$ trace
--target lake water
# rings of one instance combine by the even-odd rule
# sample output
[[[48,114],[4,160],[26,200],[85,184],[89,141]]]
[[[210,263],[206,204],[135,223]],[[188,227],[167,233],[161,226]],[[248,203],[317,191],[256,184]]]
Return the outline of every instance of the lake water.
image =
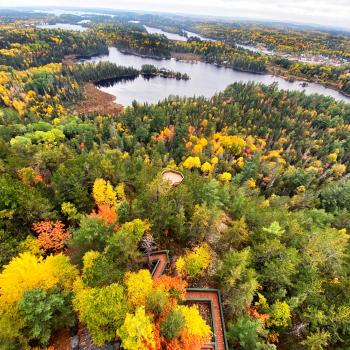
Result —
[[[187,41],[187,38],[178,34],[170,33],[171,32],[166,32],[158,28],[151,27],[144,25],[145,30],[146,29],[149,34],[158,34],[165,35],[169,40],[186,41]]]
[[[340,59],[330,59],[324,56],[320,55],[315,55],[311,54],[307,55],[301,55],[301,56],[275,52],[263,47],[253,46],[235,43],[236,46],[252,52],[267,55],[279,55],[290,60],[295,61],[314,64],[321,64],[338,66],[349,63],[347,61]],[[169,40],[176,40],[185,41],[189,38],[194,37],[207,41],[216,41],[216,40],[200,35],[196,33],[184,30],[187,35],[187,39],[186,37],[164,31],[160,29],[152,27],[144,26],[149,33],[164,34]]]
[[[344,101],[350,103],[350,98],[349,98],[334,90],[315,83],[311,83],[306,87],[302,87],[300,81],[288,82],[282,78],[270,75],[259,75],[236,71],[228,68],[218,67],[214,65],[200,62],[192,63],[173,60],[159,60],[123,54],[115,48],[111,47],[108,55],[94,57],[85,61],[93,62],[110,61],[119,65],[130,66],[140,69],[143,64],[152,64],[159,68],[165,68],[183,73],[187,73],[190,77],[190,80],[183,80],[169,79],[158,77],[151,79],[146,79],[141,76],[133,80],[127,80],[116,82],[110,86],[99,87],[101,90],[116,96],[116,101],[125,106],[130,105],[134,99],[141,102],[155,103],[171,95],[188,96],[200,96],[211,97],[216,93],[225,89],[228,85],[239,81],[244,82],[253,81],[266,84],[277,82],[280,88],[293,91],[303,91],[307,94],[317,93],[333,97],[339,101]],[[38,26],[42,28],[58,28],[62,29],[83,31],[88,29],[82,26],[62,23],[58,23],[54,25],[45,24]],[[148,32],[163,34],[173,40],[187,40],[186,37],[166,32],[159,29],[145,26]],[[203,39],[207,39],[195,33],[188,32],[188,36],[197,36]]]
[[[200,39],[202,40],[211,41],[215,41],[215,40],[202,36],[196,33],[185,30],[182,31],[187,34],[187,37],[172,33],[161,30],[161,29],[144,25],[144,27],[150,35],[151,34],[161,34],[166,36],[169,40],[186,41],[191,37],[195,37]]]
[[[201,35],[196,33],[184,30],[184,31],[187,35],[187,37],[176,34],[170,33],[154,27],[150,27],[145,25],[144,26],[148,33],[153,34],[161,34],[166,36],[169,40],[173,40],[186,41],[189,39],[187,38],[195,37],[205,41],[215,41],[215,40]],[[256,53],[261,53],[265,54],[270,55],[274,54],[274,52],[269,50],[251,46],[236,43],[236,46]]]
[[[195,37],[205,41],[216,41],[213,39],[211,39],[207,37],[205,37],[196,33],[185,30],[184,32],[187,33],[187,37],[189,38],[191,37]]]
[[[125,66],[132,66],[138,69],[144,64],[152,64],[157,67],[161,68],[163,67],[175,71],[186,73],[190,76],[190,80],[183,80],[169,79],[158,77],[147,80],[140,76],[133,80],[120,81],[115,83],[111,86],[100,87],[101,90],[116,96],[116,102],[126,106],[130,105],[134,99],[141,102],[155,103],[171,95],[188,96],[200,96],[211,97],[217,92],[224,90],[228,85],[237,82],[245,82],[254,81],[260,83],[269,84],[277,82],[281,89],[296,91],[305,91],[306,94],[316,93],[334,97],[337,100],[345,101],[350,103],[350,99],[334,90],[323,87],[322,85],[311,83],[306,87],[302,87],[299,81],[289,82],[281,78],[270,75],[259,75],[237,71],[227,68],[218,67],[214,65],[200,62],[196,63],[192,63],[173,60],[159,60],[124,54],[115,48],[110,47],[108,55],[93,57],[83,62],[93,62],[108,61]]]

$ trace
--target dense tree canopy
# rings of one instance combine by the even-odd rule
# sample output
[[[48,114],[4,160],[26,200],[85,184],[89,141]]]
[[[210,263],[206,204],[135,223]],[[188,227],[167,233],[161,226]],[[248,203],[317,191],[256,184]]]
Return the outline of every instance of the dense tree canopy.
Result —
[[[45,348],[50,345],[58,331],[76,325],[87,330],[95,344],[120,340],[124,349],[198,349],[212,338],[211,320],[205,308],[185,303],[185,287],[190,286],[221,289],[230,349],[348,349],[350,345],[350,286],[349,282],[350,182],[350,105],[325,96],[283,91],[274,85],[236,83],[211,98],[198,97],[190,98],[170,97],[153,105],[134,103],[117,114],[74,113],[74,104],[84,98],[84,84],[132,74],[164,74],[177,79],[176,72],[155,72],[153,66],[144,66],[140,71],[108,63],[81,65],[63,56],[102,53],[112,44],[138,54],[170,57],[173,52],[196,55],[200,59],[238,69],[264,71],[272,64],[295,74],[348,85],[343,66],[331,68],[283,61],[250,53],[227,42],[200,41],[172,42],[163,36],[147,34],[142,27],[105,20],[83,33],[9,25],[0,26],[0,339],[1,349]],[[152,279],[147,259],[143,255],[154,248],[168,249],[171,263],[162,277]],[[176,187],[164,178],[163,169],[180,171],[184,180]],[[317,50],[328,50],[324,37],[320,36]],[[271,46],[285,45],[286,38],[282,36],[279,43],[272,41]],[[335,51],[329,55],[344,55]]]

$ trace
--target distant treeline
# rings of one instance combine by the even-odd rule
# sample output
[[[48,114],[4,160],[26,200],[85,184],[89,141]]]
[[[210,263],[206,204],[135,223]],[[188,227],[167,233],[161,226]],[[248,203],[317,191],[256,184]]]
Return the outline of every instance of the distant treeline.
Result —
[[[66,55],[85,56],[90,56],[108,53],[108,47],[105,41],[97,38],[96,34],[91,31],[79,32],[56,29],[41,29],[34,27],[19,27],[11,25],[0,26],[0,66],[6,66],[21,70],[35,66],[39,66],[51,63],[59,63]]]
[[[202,60],[210,63],[217,64],[239,70],[255,73],[262,73],[266,72],[267,68],[265,60],[263,56],[257,53],[252,53],[247,50],[220,42],[202,41],[198,39],[191,38],[186,42],[170,40],[163,35],[153,34],[148,34],[145,30],[138,26],[110,24],[108,25],[99,25],[94,28],[96,35],[107,41],[109,45],[115,46],[124,52],[150,57],[163,58],[171,58],[172,52],[196,54]]]

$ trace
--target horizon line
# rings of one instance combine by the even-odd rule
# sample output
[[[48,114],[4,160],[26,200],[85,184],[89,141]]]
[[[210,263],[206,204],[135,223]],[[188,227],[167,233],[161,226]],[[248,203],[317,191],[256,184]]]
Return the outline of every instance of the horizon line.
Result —
[[[0,5],[0,9],[14,9],[18,10],[29,9],[41,9],[43,13],[49,13],[45,9],[77,10],[96,10],[100,12],[105,10],[112,12],[126,12],[137,13],[139,12],[151,14],[165,14],[186,17],[203,18],[207,18],[227,20],[246,21],[250,22],[282,24],[286,25],[303,26],[311,27],[313,29],[323,29],[336,30],[350,33],[350,27],[339,26],[332,24],[322,24],[318,22],[309,22],[289,20],[285,19],[265,18],[224,15],[216,15],[203,13],[199,14],[194,14],[187,12],[172,12],[161,10],[132,9],[122,8],[98,7],[91,7],[69,6],[67,5],[63,6],[53,5],[44,7],[43,5],[18,5],[14,6],[8,5]]]

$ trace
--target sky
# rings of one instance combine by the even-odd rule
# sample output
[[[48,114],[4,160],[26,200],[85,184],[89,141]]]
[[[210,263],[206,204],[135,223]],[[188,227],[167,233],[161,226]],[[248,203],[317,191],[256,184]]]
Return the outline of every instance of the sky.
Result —
[[[227,17],[285,21],[315,24],[329,25],[339,27],[350,28],[350,0],[246,0],[248,1],[240,0],[10,0],[0,0],[0,7],[11,6],[73,6],[86,8],[90,7],[97,8],[101,7],[105,8],[170,12],[201,15],[227,16]]]

